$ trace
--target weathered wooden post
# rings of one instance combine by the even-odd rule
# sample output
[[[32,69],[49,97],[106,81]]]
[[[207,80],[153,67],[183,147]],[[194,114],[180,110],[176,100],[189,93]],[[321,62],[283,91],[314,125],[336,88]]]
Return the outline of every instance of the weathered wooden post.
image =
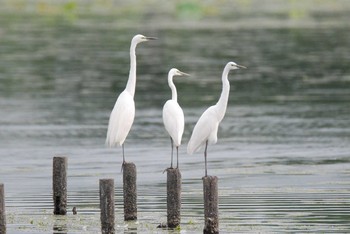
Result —
[[[114,179],[100,179],[99,184],[100,204],[101,216],[100,214],[101,224],[101,228],[102,234],[114,234],[115,232],[114,224],[115,218],[115,214],[114,209],[115,211],[114,194]]]
[[[59,215],[66,215],[67,211],[66,209],[67,205],[67,157],[54,157],[53,160],[53,192],[54,210],[54,214]]]
[[[4,184],[0,184],[0,232],[1,234],[5,234],[6,232],[6,224],[5,207],[5,197],[4,188]]]
[[[123,184],[124,206],[124,220],[126,221],[133,220],[137,220],[137,188],[136,181],[137,177],[136,166],[134,163],[130,162],[124,162],[123,167]]]
[[[167,171],[167,227],[170,228],[175,228],[180,225],[181,217],[180,218],[181,206],[181,174],[179,169],[177,168],[168,168]]]
[[[203,231],[204,234],[214,234],[219,233],[219,229],[218,208],[218,178],[215,176],[206,176],[202,178],[203,180],[203,185],[204,203],[204,207],[205,223]]]

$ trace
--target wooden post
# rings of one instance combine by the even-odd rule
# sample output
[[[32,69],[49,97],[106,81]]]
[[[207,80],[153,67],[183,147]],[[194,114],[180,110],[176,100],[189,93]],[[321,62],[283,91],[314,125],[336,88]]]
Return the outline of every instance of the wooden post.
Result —
[[[5,207],[5,197],[4,188],[4,184],[0,184],[0,232],[1,234],[3,233],[5,234],[6,232],[6,224]]]
[[[99,184],[100,203],[101,217],[100,215],[101,223],[101,228],[102,234],[114,234],[115,232],[114,224],[115,218],[115,214],[114,209],[115,211],[114,194],[114,179],[100,179]]]
[[[54,210],[54,214],[57,215],[66,215],[67,211],[66,209],[67,205],[67,157],[54,157],[53,160],[53,192]]]
[[[215,176],[207,176],[202,178],[203,180],[204,205],[205,224],[204,226],[203,233],[206,234],[214,234],[219,233],[218,207],[218,178]]]
[[[137,220],[137,192],[136,181],[137,175],[136,170],[136,166],[134,163],[130,162],[125,162],[123,165],[123,184],[124,206],[124,220],[126,221],[133,220]]]
[[[167,224],[168,228],[175,228],[180,225],[181,217],[180,218],[181,204],[181,174],[179,169],[177,168],[168,168],[167,171]]]

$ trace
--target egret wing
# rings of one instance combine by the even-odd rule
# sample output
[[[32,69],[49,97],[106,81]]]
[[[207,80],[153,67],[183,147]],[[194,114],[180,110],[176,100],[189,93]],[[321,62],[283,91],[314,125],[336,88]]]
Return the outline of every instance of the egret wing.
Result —
[[[163,108],[163,122],[166,129],[169,134],[173,140],[175,145],[176,146],[177,146],[181,145],[181,141],[184,130],[184,115],[183,111],[177,102],[176,102],[172,100],[168,100],[165,104]]]
[[[214,114],[212,113],[212,109],[208,108],[202,115],[196,124],[192,133],[190,140],[188,144],[187,151],[190,154],[192,154],[200,149],[213,134],[217,134],[215,132],[217,129],[218,121]]]
[[[134,120],[135,112],[135,104],[132,96],[127,92],[123,91],[118,98],[112,111],[110,116],[107,134],[106,143],[108,146],[121,145],[123,144],[130,130]]]

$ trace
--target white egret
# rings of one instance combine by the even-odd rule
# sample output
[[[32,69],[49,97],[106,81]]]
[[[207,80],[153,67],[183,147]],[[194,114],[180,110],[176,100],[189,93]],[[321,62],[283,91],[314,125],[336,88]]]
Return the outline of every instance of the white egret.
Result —
[[[124,149],[124,142],[130,130],[134,120],[135,112],[135,107],[134,98],[136,82],[136,55],[135,53],[136,47],[139,43],[151,40],[157,39],[153,37],[148,37],[138,34],[133,37],[131,41],[130,52],[130,67],[129,76],[125,90],[119,95],[112,111],[110,115],[107,133],[106,141],[106,145],[110,147],[117,146],[122,146],[123,160],[123,166],[125,162]]]
[[[170,135],[171,147],[171,164],[170,168],[173,168],[173,148],[175,144],[177,154],[177,169],[178,167],[178,148],[181,144],[181,141],[184,130],[184,114],[182,109],[177,101],[177,91],[173,81],[173,76],[189,76],[189,74],[182,72],[175,68],[172,68],[168,74],[168,83],[172,93],[172,98],[165,103],[163,107],[163,111],[162,115],[165,128]]]
[[[230,88],[230,84],[228,78],[229,71],[232,70],[246,67],[237,64],[233,62],[228,62],[223,70],[222,79],[222,90],[221,95],[218,101],[215,105],[209,107],[201,116],[195,126],[188,144],[187,151],[190,154],[192,154],[200,149],[204,144],[205,146],[204,154],[205,160],[205,176],[207,176],[207,150],[208,144],[215,144],[217,141],[217,135],[218,127],[220,123],[224,117],[226,111],[229,94]]]

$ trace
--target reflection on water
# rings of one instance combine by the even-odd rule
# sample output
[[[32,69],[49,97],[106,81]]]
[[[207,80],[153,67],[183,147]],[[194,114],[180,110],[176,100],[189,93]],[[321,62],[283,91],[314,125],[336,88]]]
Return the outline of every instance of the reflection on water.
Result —
[[[67,227],[67,219],[65,217],[61,217],[59,216],[55,218],[53,228],[53,234],[66,234],[68,230]]]
[[[349,180],[350,98],[350,73],[348,64],[350,51],[350,31],[346,26],[320,27],[273,27],[261,28],[252,23],[247,29],[229,29],[227,22],[222,29],[211,26],[191,30],[174,27],[150,27],[144,34],[161,38],[157,43],[144,43],[137,48],[138,60],[138,77],[136,93],[136,119],[125,145],[127,159],[136,163],[138,172],[138,222],[123,222],[121,166],[121,149],[108,149],[103,146],[109,114],[119,92],[125,87],[129,63],[128,53],[129,41],[136,31],[109,27],[100,27],[102,19],[91,18],[88,25],[84,20],[71,24],[28,16],[8,18],[0,14],[8,23],[1,26],[0,101],[0,181],[5,183],[8,231],[13,232],[96,233],[100,230],[99,217],[98,180],[102,178],[116,178],[116,221],[118,233],[172,232],[156,228],[159,224],[166,221],[166,175],[162,174],[170,159],[169,141],[161,120],[161,106],[170,96],[166,75],[171,66],[192,74],[190,78],[176,80],[180,104],[184,109],[186,124],[180,155],[180,165],[183,181],[182,229],[188,233],[199,233],[203,226],[202,177],[204,173],[203,155],[186,155],[185,148],[194,124],[203,111],[217,100],[221,89],[220,76],[226,61],[233,60],[250,68],[230,75],[231,93],[226,117],[220,126],[218,144],[209,147],[208,164],[209,174],[219,176],[220,229],[225,233],[239,232],[350,232]],[[69,159],[68,184],[68,215],[64,217],[52,216],[51,167],[53,155],[67,155]],[[71,209],[77,207],[78,214],[73,216]]]

